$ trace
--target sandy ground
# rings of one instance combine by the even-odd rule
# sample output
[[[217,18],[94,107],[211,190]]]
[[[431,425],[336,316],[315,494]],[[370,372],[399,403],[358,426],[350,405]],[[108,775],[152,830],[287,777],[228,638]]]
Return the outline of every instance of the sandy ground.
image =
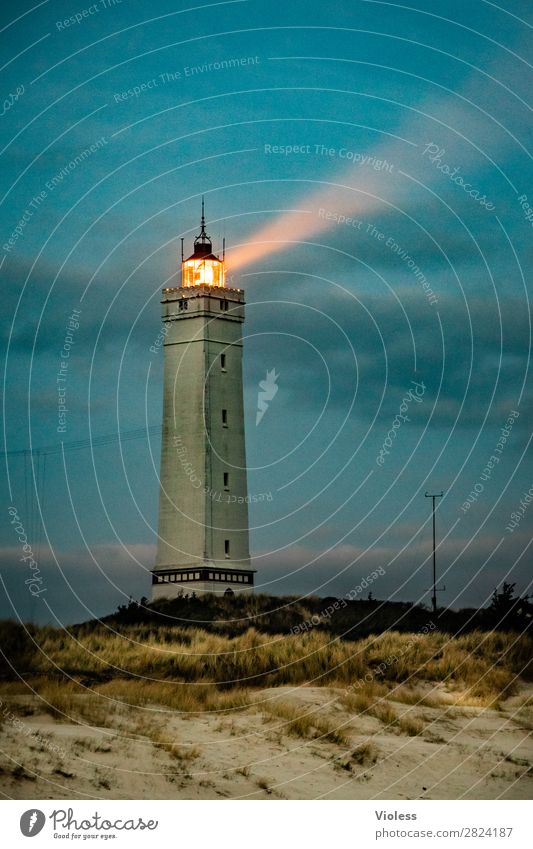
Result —
[[[66,799],[87,798],[135,799],[221,799],[225,798],[350,799],[531,799],[533,788],[533,749],[530,732],[516,712],[528,691],[506,702],[503,710],[472,707],[424,707],[395,704],[397,711],[421,718],[426,726],[418,736],[407,736],[368,716],[350,715],[337,702],[338,691],[322,687],[266,689],[256,694],[257,707],[224,714],[173,715],[160,708],[126,708],[114,727],[90,727],[58,720],[41,713],[19,717],[20,726],[5,720],[1,730],[0,790],[4,798]],[[263,716],[260,702],[279,699],[298,706],[303,712],[316,710],[347,730],[349,745],[340,745],[321,739],[304,739],[287,734],[284,720]],[[150,727],[165,727],[168,738],[179,746],[174,754],[150,739]],[[353,753],[369,742],[373,744],[365,758]]]

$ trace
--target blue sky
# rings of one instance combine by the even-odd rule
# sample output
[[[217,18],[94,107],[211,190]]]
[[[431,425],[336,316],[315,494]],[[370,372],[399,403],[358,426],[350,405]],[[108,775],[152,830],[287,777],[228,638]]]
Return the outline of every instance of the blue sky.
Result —
[[[20,452],[3,457],[2,614],[66,622],[104,614],[129,597],[148,594],[156,540],[162,354],[149,351],[159,331],[159,294],[163,285],[178,284],[179,239],[196,234],[202,193],[215,246],[226,236],[230,280],[246,290],[245,395],[249,491],[273,496],[251,509],[251,544],[260,588],[267,592],[342,595],[379,565],[386,570],[373,592],[376,597],[428,601],[431,542],[427,491],[446,491],[438,512],[440,570],[447,588],[439,600],[452,606],[483,604],[505,576],[526,592],[533,511],[528,501],[513,531],[506,529],[533,482],[528,450],[531,432],[530,317],[531,220],[531,10],[527,2],[461,4],[357,2],[267,4],[250,0],[187,7],[183,2],[122,3],[3,3],[1,17],[3,109],[1,135],[3,343],[6,452],[67,445],[33,463]],[[8,508],[13,504],[36,551],[46,592],[32,599]],[[57,375],[69,316],[80,309],[67,370],[65,432],[58,433]],[[413,381],[424,386],[421,402],[412,402],[383,465],[375,461]],[[259,426],[255,425],[258,385],[272,367],[279,373],[279,390]],[[145,428],[143,437],[72,450],[70,443]],[[493,454],[512,410],[518,412],[500,455]],[[466,510],[462,508],[475,486],[482,490]]]

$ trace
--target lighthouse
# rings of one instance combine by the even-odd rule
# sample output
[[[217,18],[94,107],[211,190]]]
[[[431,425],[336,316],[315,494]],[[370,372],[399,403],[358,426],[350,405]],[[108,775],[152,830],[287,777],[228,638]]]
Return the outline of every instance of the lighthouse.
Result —
[[[226,287],[225,255],[216,256],[205,226],[203,199],[201,225],[191,256],[184,258],[182,239],[181,287],[163,289],[162,312],[164,343],[163,409],[157,556],[152,575],[152,600],[210,592],[229,595],[253,590],[254,577],[249,554],[248,507],[244,422],[242,364],[243,343],[242,338],[245,304],[243,290]]]

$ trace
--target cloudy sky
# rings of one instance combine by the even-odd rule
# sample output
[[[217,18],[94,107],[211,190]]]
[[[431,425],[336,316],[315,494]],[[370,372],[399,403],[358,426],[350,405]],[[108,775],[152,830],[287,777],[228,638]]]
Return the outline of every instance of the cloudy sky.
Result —
[[[181,0],[17,3],[5,0],[1,9],[2,89],[1,153],[4,443],[0,553],[2,592],[0,615],[70,623],[109,612],[126,599],[148,594],[156,540],[163,353],[152,350],[160,329],[160,289],[179,282],[179,239],[190,242],[197,231],[202,193],[215,248],[226,238],[230,284],[246,289],[245,396],[249,492],[270,496],[250,509],[251,545],[260,591],[342,596],[380,565],[385,573],[373,587],[374,597],[429,602],[432,517],[425,492],[445,492],[437,513],[442,605],[481,606],[505,578],[525,593],[530,582],[531,495],[530,275],[533,210],[531,143],[531,5],[525,0],[434,3],[418,0],[411,6],[375,0],[293,1],[238,0],[189,6]],[[259,425],[255,426],[259,384],[275,368],[279,390]],[[32,573],[21,535],[38,563],[41,593],[30,593]],[[68,366],[58,384],[65,339],[70,331]],[[65,392],[67,412],[59,420],[59,387]]]

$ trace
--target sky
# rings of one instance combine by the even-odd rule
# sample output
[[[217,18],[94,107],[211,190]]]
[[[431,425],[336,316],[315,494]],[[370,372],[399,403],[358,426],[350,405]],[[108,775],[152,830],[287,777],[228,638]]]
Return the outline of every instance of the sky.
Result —
[[[103,615],[130,599],[148,595],[156,547],[163,355],[159,345],[161,288],[179,284],[180,237],[189,245],[198,231],[201,197],[216,251],[226,238],[229,285],[245,289],[244,388],[249,493],[269,495],[250,507],[250,541],[258,592],[342,597],[381,566],[373,598],[429,603],[431,582],[431,501],[425,493],[444,493],[437,503],[439,604],[455,608],[486,605],[495,587],[508,579],[520,594],[529,591],[533,480],[531,461],[530,290],[533,207],[531,144],[531,5],[524,0],[402,4],[372,0],[262,2],[247,0],[189,5],[179,1],[5,2],[0,11],[2,71],[0,274],[2,278],[3,429],[0,617],[64,624]],[[274,368],[279,390],[256,425],[259,385]]]

